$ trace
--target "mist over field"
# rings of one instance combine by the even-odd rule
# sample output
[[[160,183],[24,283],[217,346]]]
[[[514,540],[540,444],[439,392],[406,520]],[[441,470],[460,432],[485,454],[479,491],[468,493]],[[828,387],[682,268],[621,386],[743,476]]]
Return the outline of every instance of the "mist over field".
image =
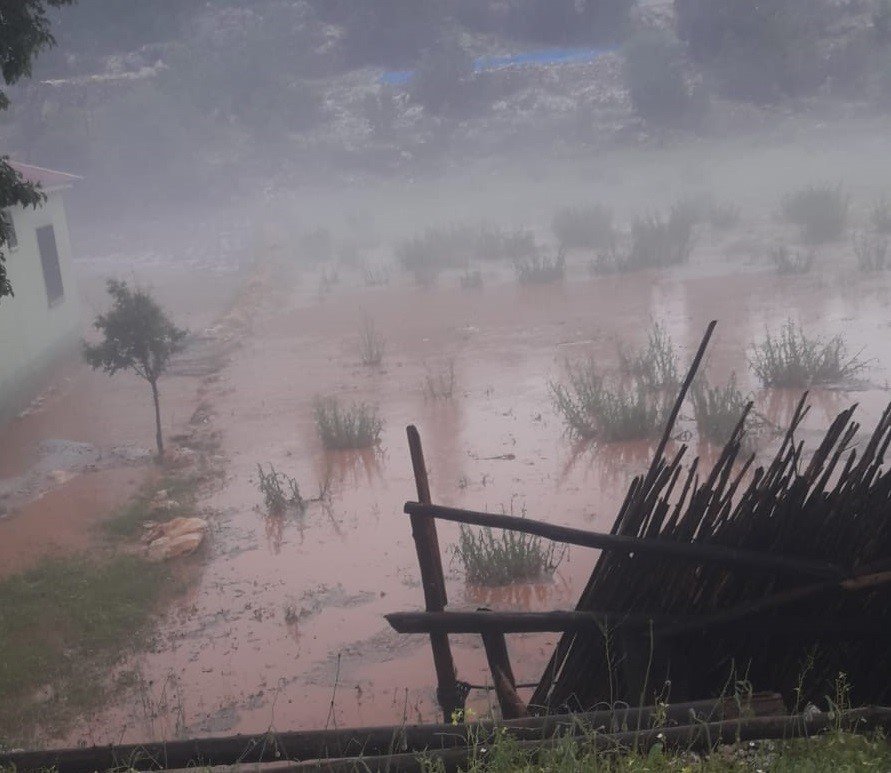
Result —
[[[784,451],[790,422],[810,456],[839,412],[858,404],[850,448],[862,449],[873,428],[883,437],[891,362],[891,0],[80,0],[44,9],[55,44],[38,52],[32,72],[5,87],[11,105],[0,114],[2,153],[36,179],[50,170],[66,173],[42,209],[10,205],[19,245],[0,241],[15,296],[0,298],[0,383],[17,387],[0,396],[0,754],[8,747],[43,748],[442,720],[429,637],[395,633],[383,615],[426,606],[411,526],[402,505],[419,497],[405,427],[419,428],[434,503],[609,533],[633,482],[660,452],[704,469],[753,454],[751,473]],[[525,535],[501,543],[476,527],[437,523],[449,609],[519,612],[575,609],[601,553]],[[561,636],[538,632],[508,637],[521,698],[528,701]],[[458,677],[478,686],[493,679],[478,635],[451,636]],[[802,556],[844,562],[819,550],[881,551],[862,527],[802,546]],[[753,657],[753,688],[792,694],[798,674]],[[855,702],[880,703],[877,674],[864,665],[850,675]],[[710,321],[718,326],[673,420],[671,408]],[[802,690],[816,700],[844,665],[826,656]],[[491,691],[474,688],[466,705],[480,716],[501,712]],[[36,343],[66,313],[72,316],[63,346]],[[27,374],[13,359],[45,347]],[[148,331],[152,346],[125,346],[134,330]],[[13,35],[0,1],[0,41]]]

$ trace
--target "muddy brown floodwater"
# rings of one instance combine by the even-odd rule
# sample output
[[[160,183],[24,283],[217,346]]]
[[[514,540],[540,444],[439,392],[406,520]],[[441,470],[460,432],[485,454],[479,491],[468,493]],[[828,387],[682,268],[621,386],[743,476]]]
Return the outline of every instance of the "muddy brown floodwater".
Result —
[[[430,291],[401,286],[366,289],[348,278],[320,300],[313,276],[256,319],[251,334],[206,393],[229,465],[226,483],[207,504],[219,511],[207,564],[200,582],[165,615],[149,647],[125,665],[138,673],[137,687],[94,716],[84,718],[64,743],[102,742],[435,719],[434,675],[427,637],[394,635],[383,620],[385,612],[421,608],[423,599],[409,526],[401,505],[415,494],[403,427],[417,424],[425,447],[434,501],[477,509],[526,511],[532,517],[582,527],[608,529],[631,478],[645,467],[653,450],[647,442],[580,447],[569,441],[549,399],[549,381],[560,377],[566,361],[591,353],[608,369],[617,367],[616,342],[641,343],[651,318],[665,323],[687,363],[709,319],[721,321],[708,358],[709,373],[720,382],[733,369],[756,394],[758,410],[782,424],[799,395],[759,391],[745,366],[749,344],[792,314],[811,332],[847,334],[852,349],[875,359],[856,393],[818,390],[804,435],[820,430],[835,411],[857,400],[867,427],[884,405],[888,361],[889,280],[774,276],[769,272],[702,275],[701,269],[687,268],[677,272],[588,278],[579,270],[560,285],[521,287],[506,275],[490,277],[482,290],[460,290],[452,276]],[[596,552],[573,548],[552,583],[485,589],[468,587],[450,556],[458,527],[440,523],[450,602],[455,607],[546,609],[572,606],[596,559]],[[325,453],[315,434],[312,401],[320,394],[377,404],[386,425],[378,451]],[[255,471],[258,461],[295,476],[308,497],[328,478],[332,485],[329,505],[312,505],[303,517],[269,518],[261,513]],[[509,645],[518,682],[537,681],[557,636],[510,636]],[[486,682],[485,658],[478,637],[456,636],[452,641],[460,677],[477,685]],[[358,360],[358,334],[366,316],[388,340],[382,368],[364,368]],[[453,400],[430,401],[422,394],[424,376],[454,360],[457,388]],[[468,704],[477,712],[487,711],[492,698],[475,690]],[[694,449],[709,457],[713,449],[694,442]],[[682,418],[681,429],[694,429],[690,418]]]

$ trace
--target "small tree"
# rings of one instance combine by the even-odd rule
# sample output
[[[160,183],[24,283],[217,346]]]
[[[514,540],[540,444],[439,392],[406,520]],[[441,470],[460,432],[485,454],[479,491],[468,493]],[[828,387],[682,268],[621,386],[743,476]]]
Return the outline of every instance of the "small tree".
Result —
[[[175,326],[154,299],[145,290],[131,290],[125,281],[108,279],[107,290],[115,302],[109,312],[97,316],[93,326],[104,334],[104,340],[97,344],[83,343],[83,354],[88,364],[94,369],[102,369],[111,376],[122,370],[131,370],[150,384],[154,404],[156,425],[156,439],[159,458],[164,454],[157,380],[166,370],[170,357],[184,348],[183,340],[188,332]]]

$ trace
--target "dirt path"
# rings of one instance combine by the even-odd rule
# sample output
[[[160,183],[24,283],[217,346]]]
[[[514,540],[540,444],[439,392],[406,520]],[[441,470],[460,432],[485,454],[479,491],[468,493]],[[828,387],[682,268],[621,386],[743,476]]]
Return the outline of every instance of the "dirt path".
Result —
[[[891,357],[886,343],[888,280],[821,281],[812,276],[786,278],[724,265],[719,272],[695,266],[673,273],[586,278],[579,266],[563,285],[520,287],[510,277],[490,275],[481,291],[460,291],[453,276],[430,292],[401,286],[365,289],[358,277],[345,279],[332,294],[319,301],[317,277],[306,277],[294,292],[256,320],[252,332],[229,365],[207,386],[206,403],[221,434],[229,472],[225,486],[207,502],[220,513],[211,556],[199,585],[165,617],[152,650],[130,663],[142,674],[137,688],[118,704],[84,722],[65,740],[69,743],[156,739],[192,735],[433,719],[436,715],[431,658],[425,638],[392,635],[381,616],[388,611],[418,608],[423,600],[403,501],[414,497],[403,426],[416,422],[424,441],[435,501],[481,509],[526,508],[531,516],[577,526],[608,528],[631,477],[645,467],[652,449],[641,443],[579,448],[568,442],[549,398],[549,381],[560,377],[565,360],[591,353],[608,369],[617,367],[616,342],[640,343],[650,318],[664,322],[687,360],[709,318],[722,320],[708,361],[711,374],[720,381],[735,369],[750,388],[746,359],[749,343],[794,314],[810,332],[846,332],[852,348],[875,358],[868,380],[857,393],[816,392],[809,429],[824,427],[828,415],[855,400],[863,406],[861,419],[867,426],[888,399],[883,387]],[[572,605],[597,556],[573,549],[552,584],[485,590],[468,587],[446,554],[449,598],[455,606],[542,609]],[[379,452],[326,454],[315,435],[312,405],[319,393],[378,404],[386,424]],[[308,496],[327,478],[333,483],[330,507],[313,506],[302,518],[275,519],[262,515],[255,477],[256,463],[270,464],[297,478]],[[536,681],[551,650],[555,636],[511,637],[510,646],[519,682]],[[360,365],[356,344],[364,317],[370,317],[387,340],[387,354],[380,370]],[[460,677],[479,684],[486,679],[485,657],[475,637],[454,637]],[[453,360],[458,384],[453,401],[427,401],[421,387],[426,375]],[[797,395],[756,392],[759,409],[781,423]],[[456,542],[457,530],[444,523],[439,534],[445,552]],[[474,691],[469,704],[477,711],[487,711],[487,695]]]

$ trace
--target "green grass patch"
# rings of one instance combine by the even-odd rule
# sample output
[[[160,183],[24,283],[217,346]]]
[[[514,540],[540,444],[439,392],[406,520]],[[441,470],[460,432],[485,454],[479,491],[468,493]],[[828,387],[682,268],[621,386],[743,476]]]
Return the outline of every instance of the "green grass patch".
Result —
[[[356,449],[374,446],[379,442],[383,425],[376,408],[360,402],[355,402],[344,408],[335,397],[323,398],[316,398],[314,409],[317,430],[325,448],[331,450]]]
[[[33,569],[0,581],[0,697],[0,738],[15,742],[27,742],[30,730],[38,723],[49,730],[101,703],[106,695],[108,670],[142,637],[170,577],[167,569],[129,554],[92,560],[82,557],[46,560]]]
[[[790,319],[783,326],[778,334],[767,333],[763,341],[754,344],[750,364],[753,370],[763,385],[769,387],[807,387],[812,385],[835,384],[849,380],[867,366],[857,355],[849,356],[844,338],[840,334],[827,341],[808,337],[801,328]]]
[[[497,586],[514,583],[550,580],[565,556],[567,548],[537,536],[502,529],[497,537],[489,527],[473,528],[462,524],[458,543],[454,548],[454,554],[463,567],[467,582],[474,585]]]
[[[164,521],[177,517],[187,517],[193,515],[197,498],[198,476],[193,474],[169,474],[144,485],[133,499],[116,513],[102,523],[101,527],[108,536],[118,539],[131,538],[139,534],[145,521]],[[158,497],[160,492],[166,492],[166,502],[171,506],[161,511],[155,510],[153,503]]]
[[[891,747],[883,737],[868,737],[842,732],[836,732],[811,738],[780,741],[760,741],[721,747],[708,754],[666,750],[659,743],[646,750],[634,751],[622,748],[598,751],[592,742],[595,733],[593,729],[576,737],[564,736],[548,748],[534,749],[522,748],[515,739],[500,731],[492,742],[481,740],[474,745],[469,763],[461,769],[473,773],[498,773],[512,771],[551,773],[590,771],[594,773],[660,773],[664,772],[701,773],[752,773],[757,770],[775,773],[851,773],[864,770],[883,771],[891,769]],[[422,769],[431,772],[445,770],[444,764],[431,755],[422,759]]]

